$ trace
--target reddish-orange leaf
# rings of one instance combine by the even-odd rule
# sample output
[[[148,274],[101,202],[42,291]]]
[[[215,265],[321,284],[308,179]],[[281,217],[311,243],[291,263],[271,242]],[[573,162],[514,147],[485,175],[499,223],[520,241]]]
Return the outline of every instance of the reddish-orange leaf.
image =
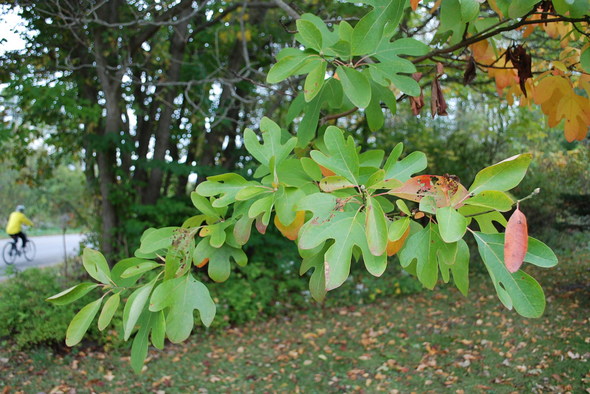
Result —
[[[458,203],[463,200],[469,193],[464,186],[460,184],[457,177],[452,175],[439,176],[433,175],[421,175],[412,178],[405,182],[403,186],[389,191],[388,194],[412,201],[419,202],[424,196],[430,196],[434,198],[438,207],[453,206],[459,207],[463,205]]]
[[[410,0],[411,6],[411,8],[415,11],[417,9],[418,5],[419,4],[421,0]]]
[[[259,233],[264,235],[266,231],[267,227],[267,224],[264,224],[262,220],[262,218],[264,214],[262,214],[258,216],[255,221],[255,226],[257,230]]]
[[[293,222],[286,226],[281,223],[277,215],[275,215],[274,222],[275,226],[278,228],[282,235],[289,239],[293,241],[297,239],[299,230],[303,226],[305,219],[305,211],[297,211],[296,216]]]
[[[209,262],[209,258],[206,258],[204,259],[198,264],[197,265],[198,268],[200,268],[204,266]]]
[[[505,265],[509,271],[513,273],[518,271],[524,260],[528,247],[528,229],[525,215],[517,208],[511,216],[507,224],[505,235],[504,256]]]
[[[320,169],[323,176],[325,177],[337,175],[334,172],[320,165]]]
[[[410,233],[410,228],[409,225],[407,229],[400,239],[397,240],[392,242],[393,241],[388,241],[386,249],[386,252],[388,256],[392,256],[399,252],[403,246]]]

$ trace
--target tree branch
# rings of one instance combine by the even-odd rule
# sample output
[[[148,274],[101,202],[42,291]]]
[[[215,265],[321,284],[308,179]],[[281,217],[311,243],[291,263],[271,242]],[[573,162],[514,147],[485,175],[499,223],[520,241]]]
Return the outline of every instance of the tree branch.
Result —
[[[502,21],[495,25],[481,32],[480,34],[472,36],[456,44],[449,47],[435,50],[425,55],[416,58],[411,61],[414,63],[418,63],[441,54],[453,52],[459,49],[464,48],[470,45],[489,38],[506,31],[511,31],[526,25],[547,23],[564,22],[576,23],[577,22],[585,22],[590,23],[590,15],[583,18],[558,17],[550,19],[546,19],[542,21],[538,20],[525,20],[523,19],[516,23],[495,29],[495,27],[505,23],[509,20]]]
[[[300,19],[301,16],[291,7],[283,1],[281,0],[274,0],[274,2],[277,6],[285,11],[289,16],[295,20]]]

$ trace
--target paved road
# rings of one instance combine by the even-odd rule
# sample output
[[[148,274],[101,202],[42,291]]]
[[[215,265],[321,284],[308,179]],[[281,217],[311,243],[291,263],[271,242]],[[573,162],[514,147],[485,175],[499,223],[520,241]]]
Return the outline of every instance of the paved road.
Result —
[[[37,249],[36,257],[33,261],[29,262],[23,256],[18,257],[14,265],[17,268],[21,271],[32,267],[41,267],[55,265],[63,262],[64,258],[64,244],[62,235],[50,235],[50,236],[29,237],[35,241]],[[79,251],[79,242],[85,237],[81,234],[66,234],[66,248],[68,256],[77,255]],[[0,280],[5,277],[5,273],[6,265],[0,256]],[[11,239],[0,239],[0,252],[6,243],[11,242]]]

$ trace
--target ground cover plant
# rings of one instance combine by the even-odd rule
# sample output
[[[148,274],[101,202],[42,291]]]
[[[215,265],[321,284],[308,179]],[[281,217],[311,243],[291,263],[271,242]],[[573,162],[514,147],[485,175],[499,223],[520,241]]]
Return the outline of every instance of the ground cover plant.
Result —
[[[469,188],[452,174],[415,175],[426,168],[426,156],[419,151],[404,155],[402,142],[389,151],[362,149],[346,131],[333,125],[318,126],[320,108],[327,102],[334,110],[363,111],[370,129],[383,127],[382,103],[395,113],[397,100],[410,95],[413,108],[419,113],[421,90],[415,64],[442,52],[413,38],[396,36],[407,1],[364,1],[371,9],[353,26],[344,20],[329,26],[315,15],[305,14],[296,20],[298,46],[281,50],[266,79],[273,84],[293,76],[304,75],[303,90],[290,106],[290,121],[300,117],[296,137],[265,116],[260,121],[261,138],[251,129],[246,129],[240,139],[251,159],[248,179],[234,172],[207,177],[190,196],[198,212],[180,226],[146,230],[133,257],[119,261],[112,267],[98,250],[85,249],[83,256],[84,268],[97,283],[84,282],[47,299],[53,303],[66,304],[98,288],[103,295],[80,310],[69,325],[65,341],[70,347],[80,342],[97,315],[99,330],[109,327],[112,317],[123,303],[123,329],[125,341],[132,337],[131,365],[140,372],[150,344],[162,349],[166,338],[177,344],[187,339],[193,329],[195,309],[205,327],[212,324],[217,308],[206,286],[194,276],[193,268],[205,270],[212,281],[223,282],[230,276],[232,261],[243,267],[249,260],[242,247],[248,243],[253,227],[263,235],[272,222],[284,236],[296,242],[301,259],[300,275],[313,270],[309,278],[309,292],[318,302],[348,279],[352,264],[362,264],[371,275],[380,276],[385,272],[390,256],[397,255],[402,268],[432,290],[440,280],[454,283],[463,295],[468,294],[470,254],[464,236],[472,236],[501,304],[527,318],[541,317],[547,303],[541,286],[524,269],[523,263],[550,269],[558,263],[554,252],[539,240],[528,236],[525,202],[540,191],[516,197],[506,193],[522,182],[533,155],[526,153],[512,156],[478,172]],[[456,50],[484,40],[502,24],[519,20],[509,27],[514,30],[535,13],[563,12],[572,19],[555,19],[574,24],[587,22],[586,10],[575,3],[543,4],[538,8],[536,2],[496,3],[483,11],[496,13],[490,24],[479,24],[480,6],[478,1],[445,2],[440,11],[439,39],[450,44],[445,52],[452,52],[467,33],[478,38],[461,44]],[[547,72],[537,82],[537,100],[550,116],[550,124],[567,117],[566,136],[568,141],[585,138],[587,99],[571,90],[571,80]],[[513,85],[519,100],[527,99],[527,82],[532,76],[530,57],[525,48],[513,45],[497,58],[514,64],[518,83]],[[444,73],[443,64],[432,62],[432,114],[445,115],[448,109],[438,80]],[[566,94],[570,109],[554,111],[543,105]],[[585,69],[587,49],[578,50],[578,64]],[[570,35],[585,42],[587,37],[575,28]],[[513,211],[508,222],[501,213]],[[531,19],[529,24],[539,24],[539,19]]]
[[[162,351],[151,347],[142,374],[138,375],[128,368],[129,353],[125,350],[82,345],[56,353],[46,348],[39,348],[26,353],[3,347],[0,351],[0,388],[10,392],[62,392],[90,390],[100,392],[187,392],[263,391],[340,392],[411,392],[457,392],[581,392],[589,387],[590,333],[588,326],[590,291],[590,252],[587,233],[573,233],[558,239],[566,248],[559,251],[560,263],[554,270],[532,269],[544,283],[548,302],[544,317],[537,319],[523,318],[498,305],[493,287],[482,270],[471,274],[471,297],[465,299],[455,287],[443,285],[435,293],[427,292],[401,297],[389,297],[365,306],[351,305],[327,308],[311,304],[307,310],[294,309],[270,320],[220,329],[200,330],[186,343],[168,346]],[[331,298],[339,297],[339,288]]]

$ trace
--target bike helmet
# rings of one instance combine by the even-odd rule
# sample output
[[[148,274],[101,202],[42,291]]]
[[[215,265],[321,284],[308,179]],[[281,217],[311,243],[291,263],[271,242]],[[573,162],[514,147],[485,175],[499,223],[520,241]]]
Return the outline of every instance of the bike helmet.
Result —
[[[16,207],[16,211],[20,212],[24,212],[25,208],[25,206],[23,205],[19,205]]]

